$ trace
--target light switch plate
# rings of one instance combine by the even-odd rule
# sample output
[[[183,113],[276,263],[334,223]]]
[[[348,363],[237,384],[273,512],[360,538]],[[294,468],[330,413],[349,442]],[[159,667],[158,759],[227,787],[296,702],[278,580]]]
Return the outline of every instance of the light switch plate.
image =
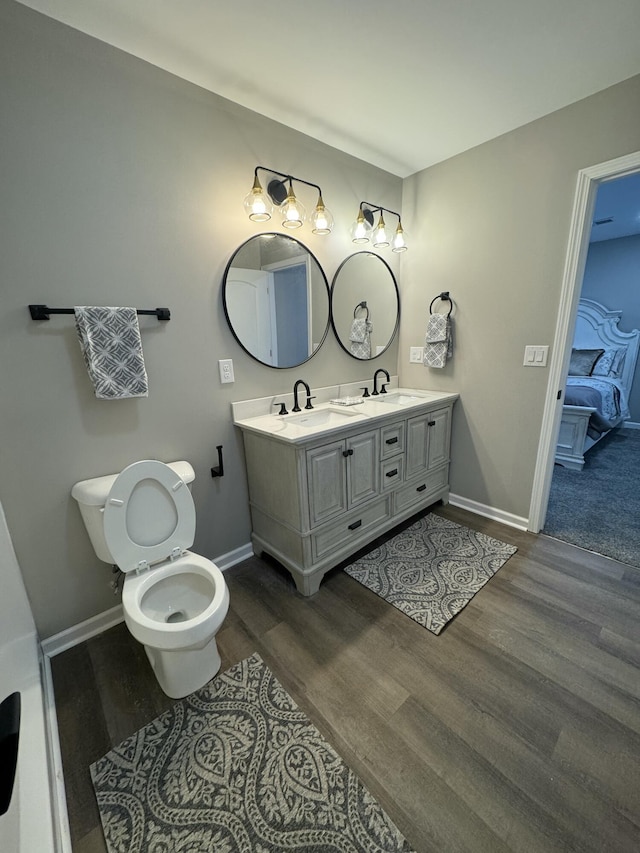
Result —
[[[547,363],[549,346],[545,345],[527,345],[525,348],[524,363],[523,361],[524,366],[539,367],[545,367]]]
[[[410,347],[410,354],[409,363],[422,363],[424,358],[424,348],[420,346],[418,347]]]

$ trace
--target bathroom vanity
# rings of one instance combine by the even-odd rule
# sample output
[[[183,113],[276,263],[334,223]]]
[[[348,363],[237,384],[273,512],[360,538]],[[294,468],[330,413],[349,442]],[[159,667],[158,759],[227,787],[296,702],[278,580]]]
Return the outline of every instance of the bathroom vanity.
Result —
[[[307,596],[316,592],[325,573],[372,540],[420,510],[439,500],[447,501],[451,418],[457,394],[393,388],[385,395],[367,398],[357,405],[343,406],[329,402],[340,397],[340,387],[313,389],[317,402],[313,409],[285,415],[274,415],[274,402],[284,400],[290,409],[287,395],[232,404],[234,422],[243,432],[252,522],[252,541],[255,553],[268,553],[289,570],[300,592]]]

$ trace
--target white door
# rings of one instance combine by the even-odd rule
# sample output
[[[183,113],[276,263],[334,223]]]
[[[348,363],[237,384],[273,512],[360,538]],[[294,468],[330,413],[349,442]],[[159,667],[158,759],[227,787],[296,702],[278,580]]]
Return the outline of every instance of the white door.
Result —
[[[233,267],[227,280],[225,297],[227,310],[234,332],[243,345],[255,358],[267,364],[274,364],[275,350],[273,335],[271,298],[272,282],[272,273],[263,270],[243,269]]]

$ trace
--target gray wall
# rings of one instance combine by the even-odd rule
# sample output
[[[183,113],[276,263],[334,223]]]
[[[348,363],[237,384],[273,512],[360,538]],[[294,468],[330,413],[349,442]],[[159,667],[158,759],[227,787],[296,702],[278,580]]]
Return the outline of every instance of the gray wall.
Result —
[[[341,261],[354,250],[347,233],[363,197],[397,210],[401,202],[401,180],[203,90],[13,2],[0,0],[0,177],[3,217],[0,233],[0,435],[0,493],[40,635],[46,637],[117,604],[109,589],[110,568],[95,558],[69,490],[77,480],[118,471],[138,458],[189,459],[196,469],[197,551],[212,558],[249,543],[250,523],[241,440],[231,423],[231,401],[290,391],[298,376],[317,386],[371,377],[377,365],[396,372],[397,346],[369,366],[347,356],[330,334],[318,355],[299,369],[275,370],[260,365],[242,352],[225,324],[221,298],[221,277],[232,252],[252,234],[273,229],[273,219],[262,228],[247,219],[241,204],[252,183],[254,166],[261,164],[319,183],[338,224],[330,237],[315,237],[305,225],[295,236],[310,247],[331,280]],[[30,319],[26,305],[40,302],[56,307],[90,304],[169,306],[173,317],[168,324],[141,317],[142,337],[150,387],[149,399],[105,401],[95,399],[81,359],[72,317],[59,316],[39,325]],[[236,384],[220,385],[217,360],[233,357]],[[217,463],[216,444],[224,446],[225,477],[213,481],[208,470]],[[300,197],[310,209],[316,201],[301,189]],[[400,260],[389,252],[388,259],[398,272]]]
[[[640,235],[591,243],[588,252],[581,295],[604,304],[607,308],[623,311],[619,329],[629,332],[640,327]],[[632,422],[640,423],[640,371],[637,371],[632,387],[629,402]]]
[[[638,76],[415,175],[404,182],[403,219],[412,245],[402,262],[403,309],[400,339],[400,377],[404,384],[461,392],[454,411],[451,477],[452,491],[466,498],[523,518],[528,517],[549,370],[523,367],[524,345],[553,343],[578,170],[640,150],[640,80]],[[456,303],[456,350],[453,360],[441,371],[408,364],[408,346],[422,344],[429,301],[442,290],[449,290]]]

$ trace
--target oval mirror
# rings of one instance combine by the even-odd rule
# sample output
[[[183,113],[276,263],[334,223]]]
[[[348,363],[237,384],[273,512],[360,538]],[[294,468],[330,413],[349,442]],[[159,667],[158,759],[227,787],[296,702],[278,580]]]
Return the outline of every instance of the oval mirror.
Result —
[[[354,357],[363,360],[372,359],[380,355],[390,346],[398,327],[400,311],[399,291],[394,274],[384,259],[372,252],[365,251],[356,253],[346,258],[336,272],[331,288],[331,322],[338,341],[344,350]]]
[[[315,256],[299,240],[277,233],[263,233],[249,239],[236,250],[226,268],[223,281],[223,305],[228,324],[236,340],[247,353],[261,363],[277,368],[288,368],[298,366],[312,357],[324,341],[329,328],[329,288],[326,276]]]

